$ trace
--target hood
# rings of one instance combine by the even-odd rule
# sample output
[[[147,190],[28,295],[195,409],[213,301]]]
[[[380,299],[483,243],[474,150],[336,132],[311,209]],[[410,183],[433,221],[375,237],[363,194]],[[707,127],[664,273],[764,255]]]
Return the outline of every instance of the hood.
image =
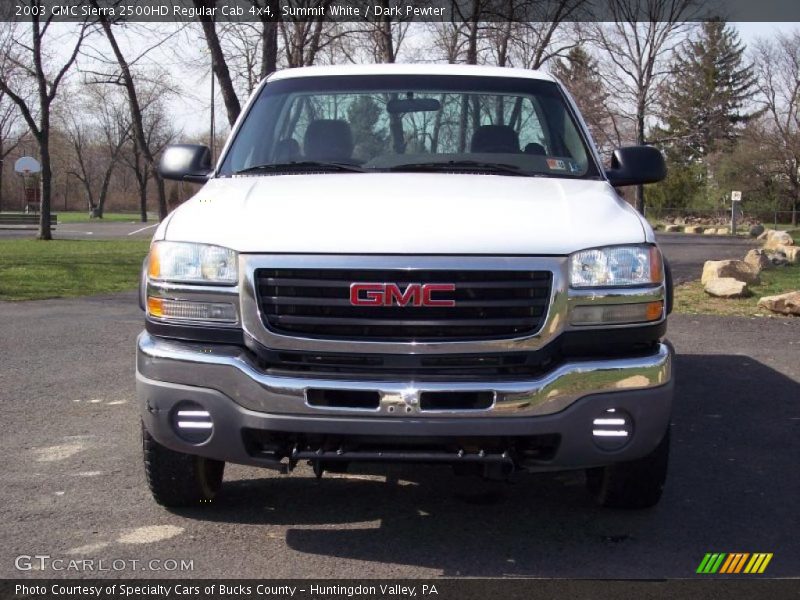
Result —
[[[241,252],[266,253],[396,254],[565,255],[582,248],[646,241],[646,229],[637,213],[604,181],[464,174],[377,173],[373,174],[334,173],[223,178],[211,180],[191,199],[177,209],[160,232],[164,239],[218,244]]]

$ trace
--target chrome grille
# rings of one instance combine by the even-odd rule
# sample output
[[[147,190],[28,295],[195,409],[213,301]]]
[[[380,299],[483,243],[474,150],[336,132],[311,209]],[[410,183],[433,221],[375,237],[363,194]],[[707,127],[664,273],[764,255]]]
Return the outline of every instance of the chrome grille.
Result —
[[[480,340],[533,335],[540,329],[546,316],[552,283],[552,273],[548,271],[446,270],[319,269],[284,268],[280,269],[256,269],[255,276],[258,299],[264,324],[270,330],[284,335],[345,340],[434,341]],[[453,283],[456,290],[442,295],[455,300],[455,307],[396,306],[352,306],[350,300],[351,283],[390,282],[404,288],[411,283]]]

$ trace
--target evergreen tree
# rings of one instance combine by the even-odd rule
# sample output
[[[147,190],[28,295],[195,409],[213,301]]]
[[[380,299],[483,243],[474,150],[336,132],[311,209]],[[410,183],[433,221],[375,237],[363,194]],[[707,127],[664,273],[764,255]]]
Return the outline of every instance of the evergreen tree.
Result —
[[[607,129],[609,113],[606,104],[608,96],[599,73],[597,62],[586,51],[579,47],[574,47],[569,52],[566,57],[555,62],[552,72],[567,88],[575,101],[586,122],[597,145],[602,147],[606,145],[607,139],[605,133]]]
[[[661,132],[672,159],[680,162],[689,163],[705,159],[712,154],[729,150],[739,131],[739,127],[755,115],[744,112],[745,104],[756,92],[756,83],[752,65],[744,63],[745,48],[735,30],[722,21],[704,22],[699,37],[688,42],[682,52],[676,54],[672,66],[673,76],[665,90],[664,111],[665,128]]]

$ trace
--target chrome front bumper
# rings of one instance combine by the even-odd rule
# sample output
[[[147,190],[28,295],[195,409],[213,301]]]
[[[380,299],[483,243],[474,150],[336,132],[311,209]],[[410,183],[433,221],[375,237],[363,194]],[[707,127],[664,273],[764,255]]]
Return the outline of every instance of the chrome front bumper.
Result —
[[[220,392],[242,407],[254,411],[285,415],[379,417],[389,419],[402,417],[427,418],[443,417],[474,418],[531,417],[557,413],[585,396],[616,391],[642,390],[664,386],[671,381],[672,351],[668,345],[660,343],[654,353],[638,357],[566,362],[538,379],[457,382],[375,378],[344,379],[340,378],[313,378],[299,374],[293,377],[271,375],[260,369],[246,350],[231,346],[190,343],[161,339],[144,332],[138,337],[137,370],[139,375],[149,380],[206,388]],[[475,410],[422,410],[419,400],[422,392],[491,392],[495,400],[489,408]],[[306,401],[307,389],[328,390],[376,391],[381,398],[378,408],[337,408],[313,406]]]

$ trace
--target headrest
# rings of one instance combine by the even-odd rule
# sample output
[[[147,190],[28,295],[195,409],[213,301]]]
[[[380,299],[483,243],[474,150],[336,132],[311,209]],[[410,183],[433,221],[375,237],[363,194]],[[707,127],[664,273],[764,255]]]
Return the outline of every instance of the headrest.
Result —
[[[470,150],[474,153],[518,153],[520,150],[518,136],[512,127],[504,125],[485,125],[477,128],[472,137]]]
[[[354,146],[352,132],[348,123],[343,120],[316,120],[311,122],[306,130],[304,138],[304,146],[305,158],[309,160],[328,161],[339,161],[351,159]]]

